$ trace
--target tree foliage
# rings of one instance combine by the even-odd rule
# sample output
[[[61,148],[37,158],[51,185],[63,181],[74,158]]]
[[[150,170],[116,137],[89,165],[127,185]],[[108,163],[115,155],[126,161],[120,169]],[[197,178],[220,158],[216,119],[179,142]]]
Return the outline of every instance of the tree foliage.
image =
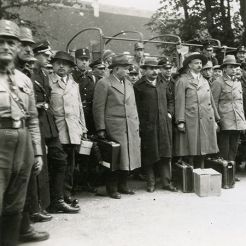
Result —
[[[237,45],[242,39],[246,40],[245,30],[246,22],[246,0],[178,0],[174,1],[166,0],[161,0],[161,6],[152,17],[148,25],[150,29],[161,34],[166,33],[171,33],[179,35],[182,40],[202,40],[209,37],[220,40],[222,44],[229,45]],[[236,3],[240,4],[240,12],[233,11],[233,7]]]

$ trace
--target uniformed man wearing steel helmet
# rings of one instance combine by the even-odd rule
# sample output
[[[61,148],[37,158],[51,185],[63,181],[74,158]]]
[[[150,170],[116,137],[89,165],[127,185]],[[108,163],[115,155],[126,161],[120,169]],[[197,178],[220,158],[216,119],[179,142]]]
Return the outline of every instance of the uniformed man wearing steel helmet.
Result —
[[[22,215],[30,173],[33,167],[37,175],[40,172],[43,164],[39,124],[32,83],[28,77],[21,72],[15,69],[14,62],[19,46],[19,27],[13,22],[6,20],[0,20],[0,140],[0,175],[1,179],[0,192],[0,246],[16,246],[18,240],[20,223]]]

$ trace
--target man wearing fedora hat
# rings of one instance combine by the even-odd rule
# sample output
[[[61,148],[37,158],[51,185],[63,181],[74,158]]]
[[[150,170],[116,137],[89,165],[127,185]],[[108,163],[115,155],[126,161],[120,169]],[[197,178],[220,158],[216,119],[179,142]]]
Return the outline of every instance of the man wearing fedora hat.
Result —
[[[218,142],[219,146],[220,154],[225,160],[234,161],[237,153],[240,134],[240,132],[246,130],[246,124],[243,106],[242,86],[240,81],[237,80],[235,76],[236,72],[236,68],[240,66],[236,59],[234,55],[227,55],[224,59],[223,63],[221,66],[223,70],[223,75],[215,80],[212,87],[212,91],[215,103],[219,114],[221,119],[220,122],[220,131],[218,135]]]
[[[142,164],[146,172],[147,186],[147,192],[154,192],[155,188],[155,174],[154,172],[155,166],[159,167],[159,171],[163,189],[171,191],[176,191],[176,189],[171,182],[171,172],[170,161],[172,154],[172,116],[174,108],[172,95],[169,92],[167,83],[158,75],[160,66],[158,65],[158,61],[154,58],[147,58],[141,68],[144,69],[144,76],[134,84],[134,88],[136,97],[136,101],[139,115],[141,144]]]
[[[41,131],[44,143],[47,147],[48,151],[47,157],[48,171],[50,179],[45,178],[45,176],[43,173],[43,177],[40,177],[39,184],[43,189],[39,189],[40,201],[42,202],[41,207],[46,208],[48,203],[43,201],[47,194],[44,189],[48,184],[50,188],[50,204],[49,208],[48,208],[50,212],[56,212],[73,213],[78,212],[78,209],[74,208],[69,204],[64,201],[64,189],[65,171],[67,167],[67,156],[62,146],[61,142],[59,138],[58,130],[56,124],[54,114],[50,107],[50,102],[51,90],[49,78],[49,75],[46,70],[47,63],[49,59],[48,54],[49,54],[51,49],[47,41],[42,41],[37,43],[34,50],[37,60],[31,78],[33,82],[36,96],[36,99],[40,122]],[[37,214],[35,219],[40,221]],[[47,54],[47,49],[49,52]]]
[[[64,199],[66,203],[70,204],[76,208],[79,208],[77,199],[72,200],[71,195],[73,185],[73,177],[75,165],[75,153],[76,147],[80,145],[82,136],[86,135],[87,131],[84,117],[84,113],[80,95],[79,90],[79,86],[74,80],[71,74],[73,67],[75,66],[74,59],[71,55],[66,52],[62,51],[58,51],[51,61],[53,65],[54,73],[50,75],[51,97],[50,102],[50,106],[54,114],[56,125],[58,129],[59,137],[64,150],[67,155],[67,166],[65,176],[65,182]]]
[[[186,157],[190,164],[200,168],[204,168],[204,156],[207,154],[217,153],[218,151],[216,130],[217,126],[216,122],[219,118],[214,102],[213,102],[211,90],[208,82],[201,74],[202,67],[207,63],[207,58],[203,55],[197,52],[195,52],[187,55],[183,63],[183,66],[187,72],[181,75],[176,82],[175,89],[175,118],[177,129],[178,130],[175,135],[175,155],[179,157]]]
[[[113,57],[112,64],[108,67],[113,70],[109,76],[104,78],[97,82],[94,95],[93,104],[93,112],[97,134],[99,138],[107,138],[120,144],[120,155],[119,162],[112,165],[112,171],[108,172],[106,184],[107,191],[109,196],[116,199],[120,199],[121,197],[120,193],[125,194],[135,194],[128,186],[127,181],[128,172],[141,166],[140,153],[139,123],[134,92],[131,82],[126,79],[129,69],[130,64],[128,58],[124,55],[120,54]]]
[[[20,43],[20,31],[18,26],[13,22],[6,20],[0,20],[0,82],[0,140],[0,174],[1,178],[0,193],[0,246],[16,246],[18,241],[21,218],[26,197],[27,188],[31,170],[33,168],[36,175],[40,173],[43,164],[40,133],[37,110],[36,111],[34,92],[32,83],[28,77],[15,68],[14,63]]]

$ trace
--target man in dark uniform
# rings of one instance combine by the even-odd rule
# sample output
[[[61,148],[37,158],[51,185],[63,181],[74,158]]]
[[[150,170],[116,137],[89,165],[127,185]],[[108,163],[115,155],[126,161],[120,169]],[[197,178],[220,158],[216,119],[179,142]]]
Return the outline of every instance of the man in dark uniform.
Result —
[[[242,45],[238,47],[236,51],[236,54],[235,54],[237,62],[240,63],[245,62],[246,60],[246,50],[245,46]]]
[[[82,48],[84,49],[79,49],[75,51],[76,64],[77,66],[74,70],[72,74],[74,79],[79,85],[81,100],[82,101],[85,118],[86,124],[88,131],[88,135],[94,134],[95,130],[93,121],[92,112],[92,105],[94,90],[95,83],[94,82],[94,78],[91,72],[88,71],[89,64],[90,58],[90,54],[88,49]]]
[[[49,60],[47,53],[50,49],[49,44],[46,40],[45,42],[41,42],[36,45],[33,50],[37,60],[32,77],[33,82],[36,95],[37,106],[39,115],[40,125],[42,136],[44,139],[45,143],[48,148],[48,152],[47,156],[49,169],[50,178],[51,198],[51,204],[49,210],[51,212],[78,213],[79,209],[71,205],[77,205],[78,201],[72,201],[68,196],[64,202],[64,186],[65,172],[67,164],[67,157],[63,149],[59,138],[54,116],[52,112],[49,108],[50,98],[51,89],[49,83],[49,78],[47,73],[44,69]]]
[[[168,89],[170,94],[174,96],[174,91],[175,83],[173,78],[172,77],[172,70],[173,66],[169,59],[165,57],[159,61],[158,64],[160,67],[160,73],[159,75],[163,81],[164,80],[167,84],[167,89]]]
[[[34,92],[31,80],[21,72],[15,69],[14,61],[17,54],[19,43],[19,28],[15,23],[5,20],[0,20],[0,99],[0,183],[0,246],[16,246],[18,241],[21,218],[26,196],[27,187],[32,167],[36,175],[40,173],[43,164],[40,132],[39,127],[38,115],[35,103]]]
[[[83,48],[75,51],[76,64],[77,66],[73,71],[72,75],[74,79],[79,85],[80,94],[84,112],[85,120],[89,136],[95,134],[94,119],[93,121],[92,106],[93,98],[95,83],[95,78],[89,70],[90,57],[90,53],[87,48]],[[91,165],[90,164],[91,160],[90,156],[80,155],[79,154],[78,159],[80,174],[79,180],[83,182],[77,182],[86,190],[91,191],[95,190],[90,183],[91,183],[90,178],[92,175],[89,173],[93,170],[90,170]]]
[[[92,73],[95,79],[95,83],[104,77],[105,75],[106,65],[105,67],[104,63],[99,59],[93,62],[89,65],[92,69]]]
[[[214,49],[212,45],[212,43],[211,45],[208,41],[208,43],[205,43],[203,47],[203,52],[202,52],[205,57],[206,55],[207,60],[212,62],[213,66],[218,65],[218,61],[214,54]]]

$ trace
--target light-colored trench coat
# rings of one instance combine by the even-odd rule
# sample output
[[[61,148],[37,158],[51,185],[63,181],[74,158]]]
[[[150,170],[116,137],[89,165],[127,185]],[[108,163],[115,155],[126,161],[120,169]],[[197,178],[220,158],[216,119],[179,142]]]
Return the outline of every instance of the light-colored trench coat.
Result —
[[[221,119],[220,123],[221,125],[221,130],[246,130],[246,125],[244,113],[243,105],[242,86],[240,81],[232,81],[229,77],[225,75],[221,77],[214,81],[211,88],[216,106]]]
[[[121,147],[120,156],[120,162],[112,167],[112,171],[119,170],[132,170],[141,166],[139,127],[139,120],[136,105],[134,91],[131,83],[127,79],[123,85],[112,73],[111,75],[98,81],[95,88],[93,103],[93,113],[96,130],[105,130],[109,139],[116,142],[120,143]]]
[[[175,137],[175,156],[192,156],[209,154],[218,152],[216,129],[216,122],[219,118],[212,96],[209,84],[207,80],[201,76],[198,81],[194,79],[190,72],[184,74],[177,80],[175,88],[175,115],[176,123],[183,122],[185,123],[185,133],[180,132],[176,132]]]
[[[80,96],[78,84],[74,81],[71,75],[68,76],[68,79],[66,84],[62,81],[60,77],[55,74],[50,75],[51,97],[50,106],[54,114],[56,123],[59,133],[59,137],[62,144],[73,144],[80,145],[81,141],[82,134],[87,132],[82,104]]]

